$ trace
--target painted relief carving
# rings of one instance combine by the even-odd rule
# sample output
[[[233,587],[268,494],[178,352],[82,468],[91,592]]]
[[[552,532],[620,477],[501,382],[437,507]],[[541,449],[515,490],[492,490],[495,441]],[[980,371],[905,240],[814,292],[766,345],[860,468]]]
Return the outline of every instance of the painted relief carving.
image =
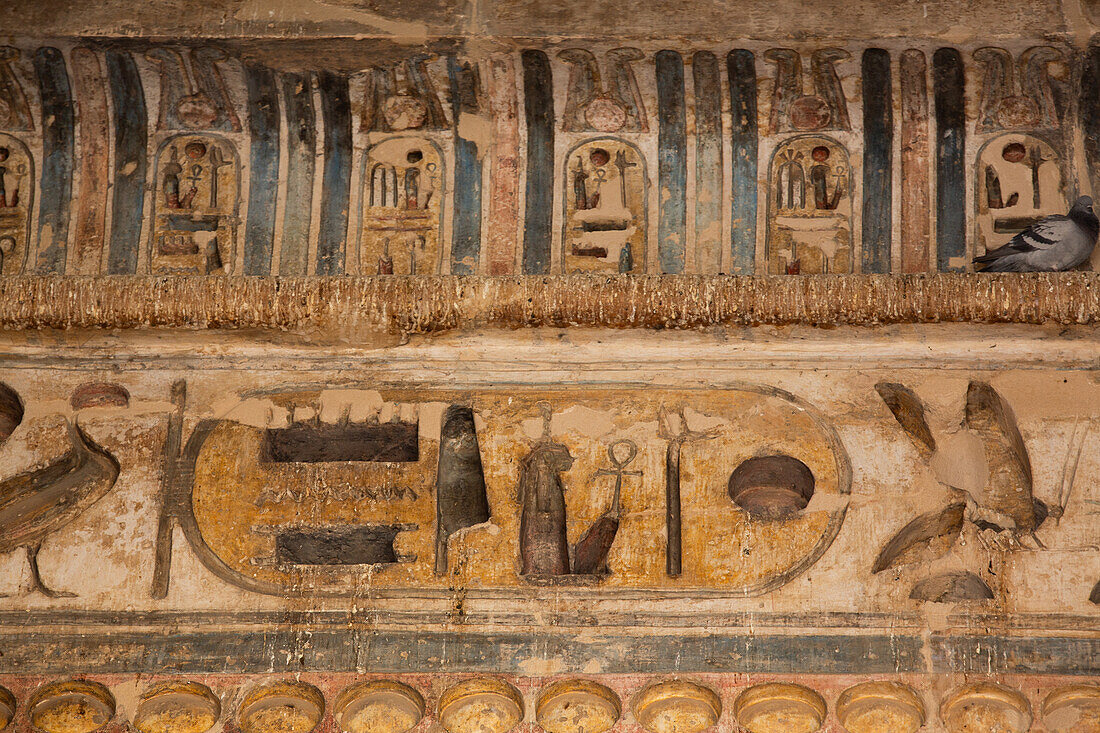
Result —
[[[440,270],[442,257],[441,231],[445,193],[443,186],[445,180],[443,154],[437,145],[426,138],[401,136],[384,140],[367,150],[364,164],[363,217],[360,236],[360,258],[364,274],[393,275],[437,274]]]
[[[571,48],[559,52],[558,58],[571,65],[565,110],[562,119],[562,130],[566,132],[647,132],[649,128],[645,107],[631,64],[643,59],[646,55],[637,48],[624,47],[610,50],[605,55],[606,80],[601,77],[600,66],[595,54],[587,49]]]
[[[448,571],[448,540],[451,535],[461,530],[490,521],[490,513],[473,411],[468,406],[450,405],[444,413],[441,426],[438,470],[436,480],[436,526],[435,571],[438,576]]]
[[[428,69],[429,56],[421,54],[408,59],[397,65],[373,67],[367,71],[364,103],[360,124],[360,131],[389,132],[407,130],[442,130],[448,127],[447,118]]]
[[[625,273],[645,272],[648,213],[648,189],[645,157],[634,144],[615,138],[607,137],[589,140],[574,148],[566,157],[564,193],[563,271],[568,272],[588,272],[599,271]]]
[[[1065,113],[1068,99],[1065,55],[1059,50],[1050,46],[1036,46],[1023,51],[1016,60],[1004,48],[986,47],[975,50],[973,56],[984,68],[976,130],[980,132],[990,132],[1004,129],[1025,128],[1053,129],[1060,126]]]
[[[988,600],[994,597],[989,581],[993,563],[976,549],[1006,551],[1025,545],[1044,547],[1035,532],[1049,518],[1061,518],[1067,503],[1049,506],[1034,495],[1030,457],[1010,406],[994,388],[983,382],[970,382],[966,395],[963,430],[952,435],[932,431],[925,408],[917,394],[903,385],[883,382],[875,386],[880,396],[949,493],[946,505],[917,517],[901,528],[883,547],[872,568],[873,573],[910,566],[923,568],[909,595],[919,601],[962,602]],[[978,472],[958,468],[969,464],[986,467]],[[1060,501],[1068,503],[1069,491],[1065,491]]]
[[[774,274],[847,273],[852,271],[852,217],[851,171],[848,154],[844,147],[828,137],[800,136],[782,143],[774,153],[769,179],[769,206],[767,252],[767,273]]]
[[[226,274],[232,269],[237,241],[240,161],[233,143],[218,135],[175,135],[161,144],[156,161],[155,217],[149,270],[155,274]]]
[[[34,130],[34,125],[27,99],[13,65],[20,57],[20,50],[10,46],[1,46],[0,51],[0,130],[22,132]]]
[[[587,393],[526,390],[465,393],[350,389],[256,394],[247,397],[223,419],[201,421],[189,440],[164,506],[175,508],[189,542],[208,569],[243,588],[266,593],[353,595],[368,574],[376,593],[417,585],[444,591],[455,574],[471,589],[546,584],[659,589],[673,583],[716,589],[736,596],[760,594],[787,582],[815,562],[838,531],[847,506],[851,470],[836,434],[811,408],[794,397],[764,386],[710,392],[613,390]],[[812,477],[813,487],[771,512],[776,472],[736,470],[755,456],[787,456]],[[654,542],[672,524],[664,504],[671,493],[678,495],[680,573],[668,572],[671,549]],[[231,528],[221,520],[227,512],[242,519]],[[738,490],[732,499],[726,488],[735,473]],[[646,471],[664,460],[666,471]],[[825,496],[821,508],[809,497]]]
[[[147,52],[146,58],[158,65],[160,81],[160,103],[157,124],[157,130],[197,130],[239,132],[242,126],[220,66],[230,59],[222,49],[210,47],[183,49],[168,47],[158,47]]]
[[[54,590],[44,583],[38,568],[38,552],[45,538],[69,524],[111,490],[120,472],[118,461],[103,448],[96,444],[74,419],[63,418],[64,429],[69,450],[40,467],[0,481],[0,555],[19,548],[25,548],[31,575],[30,590],[53,598],[74,595],[67,592]],[[0,382],[0,444],[6,441],[23,420],[24,413],[21,399],[13,390]]]
[[[30,222],[34,196],[34,161],[24,143],[9,135],[0,134],[0,275],[13,275],[21,272],[27,259],[30,237]]]
[[[542,404],[543,434],[522,461],[517,500],[521,507],[520,538],[521,574],[530,580],[546,580],[562,576],[590,576],[607,573],[607,559],[619,529],[621,518],[621,493],[625,476],[641,477],[643,472],[627,469],[637,456],[637,445],[629,439],[616,440],[606,449],[611,468],[598,468],[591,477],[611,476],[615,477],[614,492],[607,510],[592,523],[573,547],[568,543],[565,492],[562,474],[573,467],[574,460],[567,446],[552,439],[552,412],[549,404]]]
[[[816,50],[811,55],[811,67],[812,93],[806,93],[801,54],[797,50],[786,48],[770,49],[764,53],[764,60],[776,66],[773,86],[773,96],[769,122],[769,132],[773,134],[796,131],[851,130],[846,98],[834,64],[851,58],[851,53],[839,48],[830,47]]]
[[[1060,155],[1052,144],[1037,136],[1020,133],[1010,133],[994,137],[983,146],[978,156],[975,186],[977,245],[988,251],[1006,244],[1012,237],[1046,216],[1063,213],[1066,199]]]

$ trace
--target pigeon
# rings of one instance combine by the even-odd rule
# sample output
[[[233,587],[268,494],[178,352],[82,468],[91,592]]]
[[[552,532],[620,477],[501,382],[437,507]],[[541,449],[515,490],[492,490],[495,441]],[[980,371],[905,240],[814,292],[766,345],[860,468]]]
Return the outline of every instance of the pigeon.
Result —
[[[981,272],[1049,272],[1070,270],[1085,262],[1089,257],[1097,241],[1100,223],[1092,208],[1092,198],[1082,195],[1074,204],[1067,216],[1059,215],[1047,216],[1018,234],[1003,246],[974,259],[974,264],[979,267]]]

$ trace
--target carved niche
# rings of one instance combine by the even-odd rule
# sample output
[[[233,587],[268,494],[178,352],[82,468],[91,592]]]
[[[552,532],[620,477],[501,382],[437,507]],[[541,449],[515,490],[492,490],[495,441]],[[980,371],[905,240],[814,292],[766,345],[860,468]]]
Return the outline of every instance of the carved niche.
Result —
[[[852,172],[848,153],[844,146],[831,138],[811,135],[792,138],[779,145],[773,156],[769,173],[769,200],[766,258],[768,274],[823,274],[850,273],[852,269]]]
[[[1048,215],[1065,213],[1066,203],[1062,158],[1055,146],[1038,135],[1022,133],[1008,133],[992,138],[982,146],[977,158],[975,187],[977,246],[987,252],[1008,243],[1012,237]]]
[[[371,147],[365,154],[362,200],[363,208],[360,236],[360,260],[363,274],[392,275],[437,274],[440,270],[442,259],[442,230],[446,183],[443,152],[435,142],[421,136],[400,136],[387,138]]]
[[[240,188],[240,165],[236,146],[229,140],[216,134],[181,134],[166,139],[158,150],[155,166],[155,204],[149,268],[153,274],[225,274],[232,270],[236,250]]]
[[[613,137],[602,137],[589,140],[573,148],[566,156],[564,192],[563,270],[568,273],[597,271],[627,273],[645,272],[648,211],[648,182],[645,157],[635,144]]]
[[[21,141],[10,135],[0,133],[0,275],[17,275],[24,267],[29,249],[31,216],[34,195],[34,161],[28,149]]]

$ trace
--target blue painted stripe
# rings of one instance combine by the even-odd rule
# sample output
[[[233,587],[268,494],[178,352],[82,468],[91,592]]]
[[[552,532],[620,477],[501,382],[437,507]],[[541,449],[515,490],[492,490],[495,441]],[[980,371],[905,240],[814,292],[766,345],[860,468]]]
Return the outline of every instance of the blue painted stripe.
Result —
[[[718,59],[713,53],[702,51],[694,54],[692,61],[696,140],[695,247],[696,251],[695,264],[698,273],[717,273],[721,271],[723,246],[721,221],[723,205],[722,192],[723,184],[722,149],[721,85]]]
[[[65,269],[72,194],[74,143],[74,108],[64,56],[57,48],[43,47],[36,52],[33,61],[41,98],[43,124],[42,128],[43,162],[41,173],[37,270],[41,274],[62,274]]]
[[[727,54],[727,69],[730,92],[732,125],[731,134],[732,175],[731,196],[731,249],[732,257],[730,269],[731,274],[753,274],[755,267],[757,227],[758,153],[757,86],[754,54],[750,50],[736,49]]]
[[[285,73],[282,78],[288,143],[286,196],[279,270],[281,275],[303,276],[308,274],[308,255],[312,210],[316,144],[316,124],[310,76],[303,74]]]
[[[316,271],[317,275],[338,275],[344,272],[345,255],[349,210],[352,164],[352,130],[348,80],[346,76],[328,72],[320,72],[318,77],[324,128],[324,159],[321,200],[321,214]]]
[[[554,111],[551,68],[546,53],[536,50],[525,50],[522,54],[525,114],[527,130],[526,205],[523,250],[523,270],[525,274],[547,274],[550,268],[553,189]]]
[[[108,256],[108,274],[135,274],[137,269],[145,194],[144,189],[147,170],[147,112],[140,76],[132,56],[126,52],[106,51],[106,61],[114,120],[114,173],[111,232]]]
[[[274,244],[279,168],[279,136],[280,128],[276,80],[274,72],[268,68],[249,64],[244,67],[249,113],[249,132],[251,137],[249,199],[245,234],[244,275],[270,275]]]
[[[661,272],[675,274],[683,272],[685,259],[687,154],[686,147],[686,113],[684,101],[684,66],[680,53],[663,49],[655,55],[657,85],[659,130],[658,135],[658,256]]]
[[[862,83],[864,106],[864,146],[862,237],[862,273],[888,273],[891,268],[893,134],[894,130],[890,54],[887,50],[871,48],[865,51],[862,58]]]
[[[477,66],[463,68],[453,56],[448,58],[448,68],[451,90],[453,124],[455,136],[455,172],[453,230],[451,261],[451,273],[460,275],[473,274],[477,270],[480,258],[482,206],[482,163],[478,158],[477,144],[460,135],[459,119],[462,112],[477,113],[476,100],[467,99],[472,88],[470,83],[463,84],[464,80],[471,83],[476,78]]]
[[[940,271],[963,271],[967,270],[965,221],[966,201],[964,162],[965,140],[965,109],[963,61],[959,51],[952,48],[941,48],[933,55],[933,85],[935,114],[937,123],[936,140],[937,242],[937,266]]]

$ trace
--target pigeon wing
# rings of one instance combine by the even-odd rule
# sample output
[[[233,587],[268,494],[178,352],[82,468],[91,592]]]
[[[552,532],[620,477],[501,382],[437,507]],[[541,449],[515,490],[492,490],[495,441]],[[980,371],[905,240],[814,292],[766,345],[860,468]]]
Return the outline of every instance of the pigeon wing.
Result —
[[[992,262],[1008,255],[1047,250],[1061,242],[1078,234],[1078,227],[1069,217],[1061,215],[1051,215],[1030,226],[1015,236],[1005,245],[974,259],[978,263]]]

